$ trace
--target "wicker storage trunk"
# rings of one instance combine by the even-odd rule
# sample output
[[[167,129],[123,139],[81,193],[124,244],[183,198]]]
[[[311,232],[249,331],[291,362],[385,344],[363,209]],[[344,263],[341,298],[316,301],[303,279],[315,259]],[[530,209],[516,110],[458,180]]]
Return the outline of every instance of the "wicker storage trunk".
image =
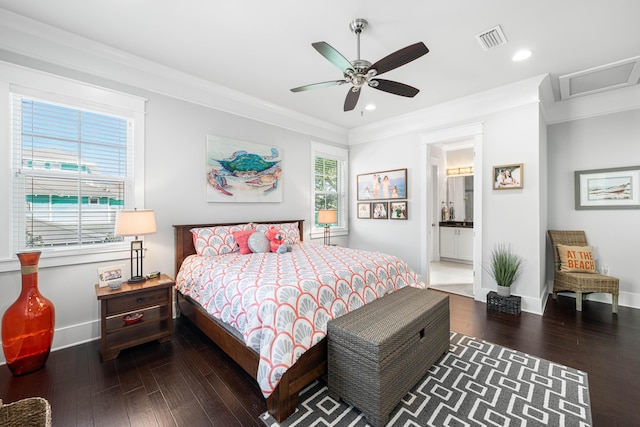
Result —
[[[449,297],[435,291],[406,287],[329,322],[327,338],[328,348],[328,388],[330,396],[341,399],[361,410],[374,427],[382,426],[387,423],[390,413],[406,394],[426,374],[429,369],[449,348]]]

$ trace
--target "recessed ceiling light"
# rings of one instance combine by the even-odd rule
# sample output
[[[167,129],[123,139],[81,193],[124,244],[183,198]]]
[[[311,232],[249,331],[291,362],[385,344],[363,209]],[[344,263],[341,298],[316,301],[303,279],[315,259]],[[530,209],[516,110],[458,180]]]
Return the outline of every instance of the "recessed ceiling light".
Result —
[[[512,58],[513,61],[522,61],[528,59],[532,54],[531,50],[524,49],[515,53],[513,57]]]
[[[372,111],[376,109],[376,106],[373,104],[367,104],[365,108],[368,111]]]

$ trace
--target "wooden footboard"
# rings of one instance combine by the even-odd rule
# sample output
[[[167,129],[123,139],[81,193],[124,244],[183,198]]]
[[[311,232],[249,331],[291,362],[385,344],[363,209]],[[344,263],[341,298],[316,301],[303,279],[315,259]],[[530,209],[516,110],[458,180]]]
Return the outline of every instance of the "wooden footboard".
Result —
[[[303,354],[300,358],[283,376],[275,390],[266,400],[268,411],[279,423],[294,412],[297,406],[299,392],[315,379],[325,374],[327,369],[327,349],[326,338]],[[198,304],[177,292],[177,301],[181,314],[187,318],[216,344],[252,377],[256,379],[259,360],[259,355],[219,324]],[[189,229],[199,227],[207,227],[232,224],[218,224],[174,225],[176,240],[176,258],[175,271],[177,275],[184,258],[195,253],[192,236]],[[303,236],[302,220],[289,220],[285,221],[265,221],[261,223],[284,223],[297,222],[302,240]]]

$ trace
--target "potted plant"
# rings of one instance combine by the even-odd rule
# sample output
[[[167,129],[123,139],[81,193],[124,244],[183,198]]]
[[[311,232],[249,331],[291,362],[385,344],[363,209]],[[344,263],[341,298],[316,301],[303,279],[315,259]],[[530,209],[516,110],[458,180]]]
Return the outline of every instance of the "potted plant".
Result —
[[[519,277],[521,273],[524,260],[519,256],[513,252],[511,246],[503,243],[498,243],[491,251],[489,264],[485,269],[489,274],[497,283],[497,294],[503,296],[511,296],[510,288]]]

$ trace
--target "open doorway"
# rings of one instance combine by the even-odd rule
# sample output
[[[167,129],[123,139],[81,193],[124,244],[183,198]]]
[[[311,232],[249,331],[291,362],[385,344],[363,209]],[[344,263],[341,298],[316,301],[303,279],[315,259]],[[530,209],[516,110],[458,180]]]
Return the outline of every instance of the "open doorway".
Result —
[[[438,239],[432,239],[431,245],[433,249],[430,264],[429,287],[440,290],[473,298],[473,236],[474,214],[473,196],[474,190],[474,153],[473,138],[466,138],[461,140],[434,144],[431,147],[432,174],[435,163],[442,166],[444,173],[431,175],[439,178],[433,180],[430,194],[433,206],[439,209],[432,214],[440,216],[434,224],[438,229]],[[445,191],[439,191],[443,186]]]
[[[470,297],[480,295],[480,272],[473,274],[481,265],[482,256],[481,237],[481,181],[479,172],[481,168],[481,137],[482,125],[478,124],[425,135],[422,140],[425,145],[424,155],[425,176],[427,193],[425,211],[426,240],[424,246],[425,260],[422,265],[426,271],[427,283],[429,287]],[[448,214],[443,218],[443,210]],[[450,214],[452,207],[454,214]]]

